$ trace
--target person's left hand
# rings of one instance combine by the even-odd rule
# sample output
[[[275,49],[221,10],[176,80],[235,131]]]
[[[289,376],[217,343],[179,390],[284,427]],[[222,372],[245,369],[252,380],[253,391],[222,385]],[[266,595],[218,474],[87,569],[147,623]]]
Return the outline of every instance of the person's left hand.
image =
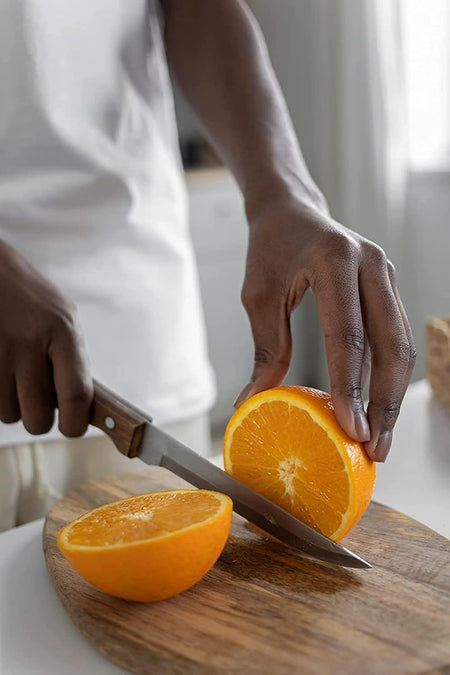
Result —
[[[415,348],[411,329],[397,289],[394,267],[380,247],[334,221],[325,212],[292,201],[273,205],[249,219],[250,232],[246,274],[242,292],[242,300],[250,320],[255,346],[255,359],[253,375],[236,400],[235,407],[257,392],[281,384],[288,370],[292,348],[290,314],[299,303],[308,287],[315,294],[324,335],[332,398],[337,419],[342,427],[353,439],[363,442],[370,458],[384,462],[390,448],[393,430],[415,361]],[[371,360],[369,404],[365,415],[362,391]]]

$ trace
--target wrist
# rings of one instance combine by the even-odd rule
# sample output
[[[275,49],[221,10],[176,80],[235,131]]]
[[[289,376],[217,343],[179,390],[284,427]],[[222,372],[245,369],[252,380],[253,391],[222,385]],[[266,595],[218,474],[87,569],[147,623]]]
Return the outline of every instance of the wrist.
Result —
[[[246,190],[244,196],[246,214],[249,223],[255,222],[269,213],[275,211],[283,211],[292,209],[313,215],[329,216],[328,206],[324,195],[311,178],[304,179],[294,176],[286,180],[278,177],[267,179],[259,184]]]

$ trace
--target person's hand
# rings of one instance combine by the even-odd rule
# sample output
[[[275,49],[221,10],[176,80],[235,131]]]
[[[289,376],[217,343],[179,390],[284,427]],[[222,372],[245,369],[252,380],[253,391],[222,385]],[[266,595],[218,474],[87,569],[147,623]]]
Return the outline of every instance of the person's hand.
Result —
[[[394,268],[380,247],[332,220],[325,212],[295,203],[271,207],[249,219],[250,232],[246,274],[242,292],[242,300],[249,316],[255,345],[255,363],[251,381],[236,399],[235,407],[257,392],[280,384],[286,375],[291,357],[290,315],[308,288],[315,294],[324,335],[332,399],[337,419],[344,430],[355,440],[364,441],[368,456],[378,461],[384,461],[390,449],[392,433],[415,361],[415,349],[412,333],[397,290]],[[365,378],[371,362],[369,402],[366,416],[362,395]]]
[[[4,243],[0,241],[0,420],[5,423],[12,423],[22,419],[25,428],[32,434],[43,434],[52,427],[55,407],[59,408],[59,428],[63,434],[70,437],[82,435],[87,428],[93,388],[89,368],[73,306],[19,254]]]

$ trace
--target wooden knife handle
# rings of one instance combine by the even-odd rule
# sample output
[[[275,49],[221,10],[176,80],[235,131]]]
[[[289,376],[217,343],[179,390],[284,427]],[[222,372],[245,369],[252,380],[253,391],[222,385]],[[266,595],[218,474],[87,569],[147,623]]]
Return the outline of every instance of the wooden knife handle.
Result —
[[[90,424],[105,432],[112,440],[120,452],[130,458],[138,456],[146,424],[152,421],[151,417],[142,412],[122,399],[99,382],[94,379],[94,395],[90,417]]]

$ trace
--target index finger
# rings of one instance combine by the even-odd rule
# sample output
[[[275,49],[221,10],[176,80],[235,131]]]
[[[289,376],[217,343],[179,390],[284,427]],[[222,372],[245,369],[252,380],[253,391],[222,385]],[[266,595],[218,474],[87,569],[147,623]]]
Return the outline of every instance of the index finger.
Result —
[[[66,330],[55,339],[49,351],[53,367],[53,376],[59,413],[59,429],[65,436],[72,437],[80,436],[84,434],[88,426],[93,393],[93,386],[87,357],[81,336],[76,331]]]

